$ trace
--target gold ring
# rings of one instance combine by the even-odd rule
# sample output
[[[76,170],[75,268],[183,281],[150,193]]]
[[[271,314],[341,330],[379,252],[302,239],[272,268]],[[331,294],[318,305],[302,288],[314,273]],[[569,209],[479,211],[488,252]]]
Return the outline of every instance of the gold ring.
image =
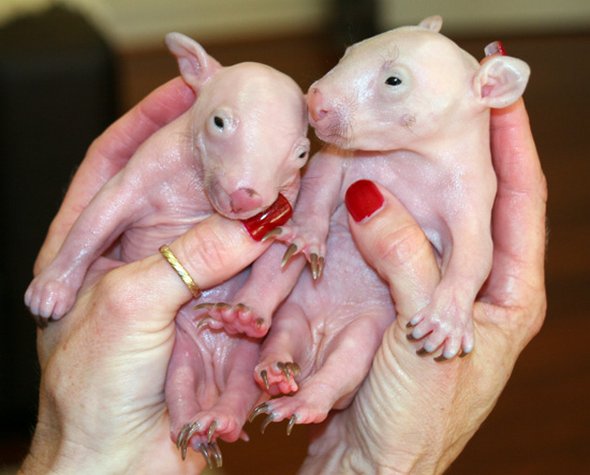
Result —
[[[199,298],[201,295],[201,290],[184,266],[178,260],[171,250],[168,245],[162,245],[158,250],[182,280],[192,294],[194,298]]]

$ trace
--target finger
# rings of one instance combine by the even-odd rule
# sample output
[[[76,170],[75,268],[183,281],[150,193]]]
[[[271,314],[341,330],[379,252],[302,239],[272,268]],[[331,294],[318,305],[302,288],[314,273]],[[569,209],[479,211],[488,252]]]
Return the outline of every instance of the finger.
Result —
[[[169,245],[173,253],[202,291],[226,281],[249,265],[271,245],[271,241],[263,242],[255,241],[241,222],[227,219],[218,215],[213,215],[193,228]],[[129,295],[142,295],[141,305],[149,309],[154,318],[173,318],[179,308],[194,297],[191,292],[168,262],[159,253],[141,261],[125,266],[124,271],[133,273],[133,279],[126,279],[130,286]]]
[[[364,257],[389,284],[398,313],[404,325],[417,312],[427,304],[440,278],[438,266],[431,246],[419,225],[396,198],[384,189],[366,180],[362,180],[350,186],[346,194],[346,203],[352,217],[349,219],[351,231],[356,243]]]
[[[498,189],[492,217],[492,227],[494,246],[494,260],[492,273],[486,288],[486,298],[499,299],[504,305],[522,301],[533,290],[543,289],[543,271],[546,235],[545,219],[547,195],[546,183],[532,135],[524,101],[520,100],[511,107],[493,111],[491,121],[491,137],[493,161],[498,180]]]
[[[138,148],[149,136],[188,109],[195,99],[195,92],[180,78],[175,78],[154,91],[112,125],[94,141],[73,178],[63,202],[51,225],[35,264],[35,275],[51,261],[59,249],[67,233],[78,216],[101,187],[125,165]]]

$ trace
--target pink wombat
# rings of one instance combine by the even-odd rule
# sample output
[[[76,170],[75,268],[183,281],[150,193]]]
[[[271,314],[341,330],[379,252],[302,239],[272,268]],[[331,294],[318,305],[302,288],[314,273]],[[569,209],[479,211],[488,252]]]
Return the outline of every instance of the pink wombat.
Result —
[[[273,399],[258,408],[254,414],[267,413],[267,422],[289,419],[291,424],[323,421],[331,407],[346,407],[366,375],[385,328],[394,320],[395,314],[388,287],[365,262],[355,246],[348,227],[348,215],[342,200],[349,185],[363,178],[379,183],[397,196],[421,225],[439,256],[442,278],[428,306],[412,318],[414,338],[424,337],[424,350],[431,353],[440,348],[444,357],[451,358],[461,350],[468,354],[474,346],[472,315],[473,303],[489,272],[492,264],[491,213],[496,191],[496,179],[491,161],[489,131],[490,108],[502,108],[516,101],[525,90],[530,68],[518,59],[497,55],[481,64],[440,33],[441,17],[430,17],[416,26],[398,28],[353,45],[332,70],[311,86],[307,94],[310,122],[320,139],[331,144],[313,158],[306,173],[291,224],[284,226],[278,238],[291,244],[312,263],[312,273],[304,272],[290,295],[276,312],[256,370],[256,379],[273,395],[298,391],[292,396]],[[264,316],[272,312],[267,306],[258,308]],[[300,270],[302,257],[290,263]]]
[[[291,78],[270,67],[255,63],[243,63],[225,68],[208,55],[202,47],[191,39],[174,32],[166,37],[167,46],[177,58],[182,78],[197,92],[197,99],[189,110],[151,136],[137,151],[122,170],[105,184],[77,219],[54,260],[31,283],[24,298],[32,313],[45,318],[60,318],[70,309],[90,265],[108,250],[127,263],[158,252],[160,246],[171,242],[195,224],[216,212],[233,219],[244,219],[263,211],[276,201],[280,193],[293,203],[299,190],[301,169],[307,162],[309,147],[307,135],[307,111],[303,92]],[[251,375],[258,357],[259,343],[246,338],[198,327],[189,308],[185,307],[177,317],[177,344],[168,372],[167,394],[174,438],[184,425],[200,420],[200,429],[193,438],[194,447],[205,440],[208,429],[215,419],[216,427],[211,439],[237,440],[249,411],[260,393]],[[221,286],[203,293],[199,302],[217,302],[231,299],[237,288],[242,286],[250,273],[246,272]]]
[[[159,245],[169,242],[215,211],[231,219],[243,219],[254,215],[265,209],[275,201],[280,190],[292,202],[299,189],[300,169],[306,163],[309,146],[303,96],[295,82],[287,76],[265,65],[254,63],[245,63],[223,68],[195,42],[179,34],[170,34],[167,38],[169,48],[178,58],[183,79],[198,93],[198,98],[190,110],[159,131],[143,144],[126,166],[103,187],[76,221],[55,259],[29,286],[25,300],[32,313],[45,318],[60,318],[69,310],[90,264],[121,236],[121,256],[124,261],[133,261],[157,251]]]

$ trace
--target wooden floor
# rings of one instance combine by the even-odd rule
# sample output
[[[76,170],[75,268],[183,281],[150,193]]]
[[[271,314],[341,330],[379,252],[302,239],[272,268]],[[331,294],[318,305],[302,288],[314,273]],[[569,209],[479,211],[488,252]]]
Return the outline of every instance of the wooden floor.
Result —
[[[512,377],[495,410],[448,472],[453,475],[472,474],[590,474],[590,344],[590,196],[590,34],[527,38],[504,38],[508,53],[526,60],[532,68],[531,80],[525,96],[544,169],[548,179],[550,194],[548,211],[550,228],[547,274],[549,309],[544,328],[522,355]],[[211,54],[225,65],[247,60],[260,61],[274,66],[295,78],[304,89],[334,65],[339,53],[326,37],[307,36],[300,38],[205,45]],[[252,437],[252,442],[223,445],[225,474],[293,474],[304,456],[307,430],[298,426],[290,438],[284,436],[284,426],[270,427],[264,436],[258,436],[257,425],[246,429]],[[150,90],[176,74],[176,63],[162,50],[121,55],[120,86],[123,110],[135,103]],[[497,38],[460,40],[463,46],[479,58],[486,43]]]

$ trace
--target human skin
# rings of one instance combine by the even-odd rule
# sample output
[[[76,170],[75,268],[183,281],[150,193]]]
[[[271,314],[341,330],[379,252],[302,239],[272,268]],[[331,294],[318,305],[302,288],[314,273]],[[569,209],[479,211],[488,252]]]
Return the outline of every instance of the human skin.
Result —
[[[543,275],[546,188],[522,100],[513,107],[493,113],[491,130],[494,164],[500,185],[493,215],[494,258],[491,276],[475,307],[475,329],[479,344],[468,357],[440,363],[416,356],[416,344],[408,341],[406,323],[440,278],[427,240],[409,214],[388,194],[384,207],[367,221],[349,223],[358,245],[383,277],[391,283],[399,319],[386,332],[369,375],[349,408],[334,415],[316,436],[301,473],[440,473],[453,461],[493,407],[509,376],[518,355],[542,325],[546,306]],[[101,269],[94,267],[92,286],[88,282],[69,317],[39,332],[38,346],[42,372],[39,419],[30,451],[20,473],[88,473],[99,469],[103,472],[160,473],[196,473],[205,466],[202,457],[191,452],[184,464],[169,438],[169,424],[163,401],[164,373],[172,343],[174,308],[191,295],[161,257],[156,256],[100,274],[110,263],[102,261]],[[105,179],[124,163],[135,147],[158,127],[189,107],[193,98],[178,79],[161,88],[95,142],[73,182],[37,260],[37,270],[50,260],[88,195],[83,185],[88,172],[101,172]],[[203,288],[217,283],[209,276],[234,272],[265,249],[265,244],[252,241],[238,224],[214,216],[171,246],[176,254]],[[118,153],[105,155],[97,152],[115,147]],[[144,383],[139,387],[129,384],[131,376]],[[117,157],[115,162],[106,162],[105,156]]]
[[[99,469],[103,473],[196,473],[206,464],[198,453],[188,452],[186,462],[170,439],[170,422],[165,403],[164,384],[174,341],[175,318],[180,307],[192,298],[191,293],[164,259],[158,254],[127,265],[102,257],[91,267],[72,310],[65,319],[52,322],[38,333],[38,354],[42,372],[38,421],[30,452],[22,466],[21,473],[91,473]],[[194,97],[183,82],[174,80],[159,89],[111,127],[93,144],[74,179],[59,213],[53,222],[36,264],[37,273],[50,261],[77,216],[89,201],[86,184],[90,175],[97,173],[105,181],[122,167],[140,143],[191,105]],[[203,289],[210,288],[237,273],[264,252],[269,244],[255,241],[241,223],[215,215],[190,230],[169,246]]]
[[[490,152],[490,108],[504,107],[520,98],[527,81],[529,68],[523,61],[503,55],[490,56],[481,64],[438,31],[440,20],[433,30],[421,25],[397,28],[351,46],[333,69],[309,87],[308,98],[309,118],[317,136],[331,144],[314,156],[304,176],[292,223],[282,227],[280,238],[295,233],[294,243],[299,253],[326,257],[321,279],[313,279],[313,270],[302,274],[293,290],[274,315],[272,327],[262,347],[255,377],[270,395],[289,395],[267,401],[255,411],[267,414],[265,422],[288,419],[291,424],[321,423],[330,410],[348,406],[369,370],[385,329],[394,321],[395,313],[388,288],[358,251],[350,232],[344,202],[345,192],[352,183],[361,179],[377,181],[399,199],[420,225],[438,253],[442,276],[426,307],[419,309],[424,321],[419,324],[412,316],[413,336],[421,340],[423,351],[432,352],[442,349],[444,357],[451,359],[461,351],[468,354],[474,346],[472,318],[474,300],[491,270],[493,246],[489,224],[497,185]],[[298,365],[296,376],[281,370],[287,365]]]
[[[52,262],[36,275],[25,294],[25,302],[33,314],[43,318],[59,319],[72,305],[87,269],[96,258],[115,245],[122,260],[128,262],[145,257],[215,211],[231,219],[246,219],[264,211],[276,201],[280,192],[288,200],[294,202],[299,188],[300,170],[306,163],[309,145],[304,97],[298,85],[288,76],[268,66],[257,63],[244,63],[223,67],[195,41],[176,32],[166,36],[169,49],[177,58],[181,75],[198,97],[189,110],[152,135],[140,146],[123,168],[100,188],[78,217]]]
[[[469,356],[441,362],[428,356],[416,357],[420,343],[408,339],[408,324],[412,315],[426,305],[432,290],[440,281],[440,274],[429,244],[413,219],[392,195],[381,189],[386,201],[381,209],[368,219],[358,222],[350,219],[351,230],[363,255],[389,284],[399,318],[385,332],[382,344],[376,354],[371,370],[349,409],[335,414],[317,433],[301,473],[306,474],[341,473],[442,473],[459,454],[493,408],[508,380],[519,354],[540,329],[547,311],[544,277],[546,189],[546,183],[532,137],[523,101],[519,100],[514,106],[492,112],[491,131],[493,160],[498,180],[498,192],[493,211],[493,230],[494,250],[492,271],[474,306],[474,319],[477,347]]]
[[[307,135],[307,110],[302,90],[290,77],[266,65],[250,62],[223,67],[195,41],[177,32],[165,36],[169,49],[176,56],[182,77],[198,97],[188,110],[154,133],[138,147],[124,167],[103,185],[79,215],[51,263],[35,276],[25,295],[25,301],[34,315],[58,320],[71,306],[91,264],[109,248],[109,255],[128,263],[147,257],[211,214],[218,213],[230,219],[252,219],[278,201],[288,210],[298,194],[301,169],[307,161],[309,146]],[[225,307],[252,274],[244,272],[201,294],[177,313],[175,347],[168,369],[166,393],[171,422],[171,436],[184,454],[189,443],[198,450],[220,439],[229,442],[237,440],[250,411],[260,397],[260,391],[252,376],[260,352],[257,340],[201,326],[194,305]]]

